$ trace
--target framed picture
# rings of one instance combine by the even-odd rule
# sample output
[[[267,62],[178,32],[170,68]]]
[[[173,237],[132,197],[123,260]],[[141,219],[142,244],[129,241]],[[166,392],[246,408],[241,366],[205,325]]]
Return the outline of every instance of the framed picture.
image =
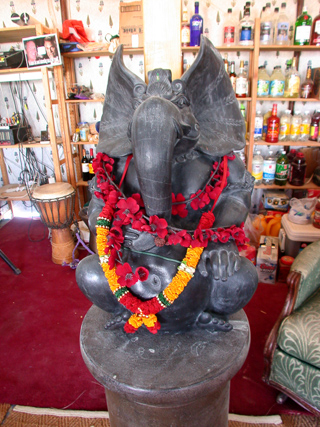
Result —
[[[56,34],[48,34],[34,37],[24,38],[22,39],[27,66],[29,68],[33,68],[43,66],[50,66],[61,65],[61,58],[57,36]]]

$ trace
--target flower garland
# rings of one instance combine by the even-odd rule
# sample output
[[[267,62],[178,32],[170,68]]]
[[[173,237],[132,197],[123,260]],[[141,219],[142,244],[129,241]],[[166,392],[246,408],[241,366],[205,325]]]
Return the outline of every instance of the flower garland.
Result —
[[[112,173],[114,160],[103,153],[98,153],[92,164],[97,178],[97,184],[102,191],[94,194],[105,201],[105,205],[97,220],[97,247],[101,266],[108,281],[110,289],[120,303],[133,313],[124,326],[124,330],[128,333],[134,333],[143,323],[151,333],[156,333],[161,328],[156,316],[158,312],[171,305],[178,298],[193,276],[204,249],[210,240],[227,243],[232,237],[238,245],[243,245],[247,240],[242,229],[234,225],[228,228],[211,229],[215,219],[212,212],[221,192],[227,183],[228,170],[227,161],[234,158],[225,156],[221,164],[216,163],[218,180],[217,178],[214,186],[207,184],[204,191],[200,190],[191,197],[191,206],[195,209],[202,208],[210,202],[210,193],[214,192],[215,201],[210,211],[202,214],[199,224],[192,237],[185,229],[177,231],[169,227],[166,220],[155,215],[148,219],[145,215],[141,196],[137,193],[126,199],[113,181]],[[177,244],[187,247],[186,255],[179,265],[177,272],[168,286],[154,298],[144,301],[133,295],[130,291],[130,287],[138,281],[146,281],[150,272],[145,267],[138,267],[134,273],[128,263],[121,264],[116,260],[124,239],[121,226],[129,224],[134,229],[147,232],[153,235],[158,246]],[[182,202],[178,208],[172,208],[185,217],[185,206]],[[185,201],[182,195],[173,196],[173,199],[179,202]]]

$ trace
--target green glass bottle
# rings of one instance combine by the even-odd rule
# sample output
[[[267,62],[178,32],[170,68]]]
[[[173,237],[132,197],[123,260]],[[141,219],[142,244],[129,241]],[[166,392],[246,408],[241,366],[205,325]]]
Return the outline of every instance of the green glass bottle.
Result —
[[[294,45],[308,45],[310,44],[310,40],[312,21],[312,16],[308,15],[306,6],[304,6],[302,14],[298,17],[295,23]]]
[[[284,186],[287,182],[289,170],[289,161],[287,156],[285,150],[283,150],[278,158],[276,162],[275,180],[275,184],[280,186]]]

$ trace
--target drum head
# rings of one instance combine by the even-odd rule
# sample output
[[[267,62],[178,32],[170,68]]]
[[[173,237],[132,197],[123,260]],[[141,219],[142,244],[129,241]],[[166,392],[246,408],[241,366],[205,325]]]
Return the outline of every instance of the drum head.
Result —
[[[66,197],[73,193],[75,191],[72,185],[66,182],[57,182],[59,183],[47,184],[43,185],[36,188],[33,192],[32,196],[34,199],[45,200],[52,200],[61,198]]]

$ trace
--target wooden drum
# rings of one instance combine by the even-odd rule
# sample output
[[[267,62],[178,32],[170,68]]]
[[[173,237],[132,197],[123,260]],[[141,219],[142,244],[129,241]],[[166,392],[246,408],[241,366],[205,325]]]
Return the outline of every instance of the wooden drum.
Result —
[[[73,220],[75,201],[75,191],[71,184],[63,182],[48,184],[38,187],[34,190],[31,198],[40,214],[41,220],[51,229],[52,239],[52,261],[56,264],[68,263],[72,262],[72,253],[75,246],[75,243],[69,228]]]

